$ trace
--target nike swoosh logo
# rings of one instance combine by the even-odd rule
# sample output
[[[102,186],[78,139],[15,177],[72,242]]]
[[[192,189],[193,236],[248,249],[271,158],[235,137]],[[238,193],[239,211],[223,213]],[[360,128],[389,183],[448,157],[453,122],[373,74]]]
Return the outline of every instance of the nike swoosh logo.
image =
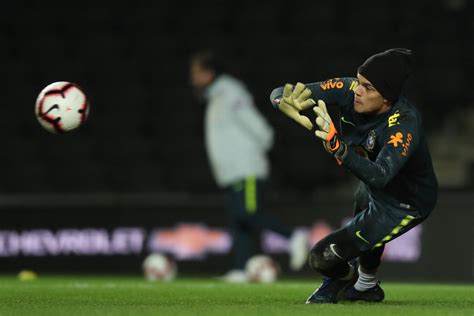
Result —
[[[355,235],[362,240],[367,243],[369,244],[371,243],[367,240],[362,236],[361,237],[360,231],[361,230],[357,231],[356,231]]]
[[[343,259],[342,256],[339,255],[335,250],[335,245],[337,245],[333,243],[329,245],[329,246],[331,250],[335,255],[341,259]]]
[[[347,120],[346,119],[343,115],[341,118],[341,121],[347,124],[349,124],[355,127],[356,125],[354,123]]]

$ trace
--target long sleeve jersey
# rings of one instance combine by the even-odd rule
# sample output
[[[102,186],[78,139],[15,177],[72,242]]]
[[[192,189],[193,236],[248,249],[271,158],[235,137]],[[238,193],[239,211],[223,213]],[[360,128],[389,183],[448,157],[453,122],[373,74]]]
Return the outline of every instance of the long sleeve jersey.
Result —
[[[306,85],[312,92],[312,98],[316,100],[321,99],[329,105],[337,105],[340,113],[338,122],[333,118],[340,137],[347,144],[347,152],[342,161],[342,165],[348,169],[357,177],[366,184],[369,192],[369,198],[385,202],[399,208],[416,208],[423,214],[429,214],[434,207],[437,199],[438,185],[429,150],[422,126],[421,115],[413,104],[407,98],[400,98],[391,106],[389,111],[376,115],[360,114],[355,111],[353,106],[355,89],[357,85],[357,78],[338,78],[321,82],[311,83]],[[273,104],[278,104],[283,92],[283,87],[274,89],[270,97]]]
[[[217,183],[220,187],[224,187],[249,176],[265,179],[268,175],[270,166],[267,156],[267,152],[273,144],[273,130],[262,115],[258,111],[254,103],[253,98],[242,82],[228,75],[220,75],[207,90],[205,94],[207,105],[205,113],[205,144],[211,167]]]

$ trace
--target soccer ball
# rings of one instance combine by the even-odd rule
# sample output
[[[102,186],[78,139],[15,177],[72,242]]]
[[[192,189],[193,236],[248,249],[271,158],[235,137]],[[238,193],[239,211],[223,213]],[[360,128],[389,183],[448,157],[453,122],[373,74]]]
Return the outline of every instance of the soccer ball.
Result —
[[[277,262],[268,256],[264,255],[257,255],[250,258],[247,262],[245,267],[245,271],[250,282],[261,283],[271,283],[277,280],[280,273],[280,268]]]
[[[35,109],[36,118],[43,127],[48,131],[55,134],[68,132],[77,128],[85,122],[88,116],[89,110],[89,103],[87,97],[81,88],[76,84],[69,82],[62,81],[60,82],[55,82],[47,86],[41,91],[36,100]]]
[[[177,266],[173,259],[165,255],[157,253],[154,253],[145,258],[143,265],[143,270],[145,278],[150,281],[172,281],[176,277],[177,273]]]

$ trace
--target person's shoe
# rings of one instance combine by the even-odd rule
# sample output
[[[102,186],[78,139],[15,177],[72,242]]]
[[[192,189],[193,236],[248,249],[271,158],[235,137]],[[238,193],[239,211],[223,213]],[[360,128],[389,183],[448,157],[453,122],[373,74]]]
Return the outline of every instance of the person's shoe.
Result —
[[[314,291],[307,300],[305,304],[318,304],[331,303],[335,304],[341,299],[346,289],[353,286],[357,280],[358,276],[357,270],[354,270],[354,276],[349,280],[341,280],[324,277],[322,283],[319,288]]]
[[[380,286],[380,280],[375,286],[365,291],[359,291],[354,288],[354,286],[349,287],[344,293],[343,300],[355,301],[378,302],[384,301],[383,300],[385,296],[383,289]]]
[[[289,265],[292,270],[296,271],[301,269],[308,260],[309,247],[308,242],[308,233],[301,231],[295,231],[292,235],[289,241],[289,252],[290,260]]]
[[[246,271],[238,270],[230,270],[224,275],[218,278],[219,279],[226,282],[231,283],[244,283],[248,282],[248,278],[246,273],[244,272]]]

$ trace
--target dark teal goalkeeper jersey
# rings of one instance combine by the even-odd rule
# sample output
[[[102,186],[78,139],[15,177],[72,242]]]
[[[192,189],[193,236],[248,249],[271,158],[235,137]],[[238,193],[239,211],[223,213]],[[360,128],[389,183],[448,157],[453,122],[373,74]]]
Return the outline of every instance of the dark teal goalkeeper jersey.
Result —
[[[369,197],[397,209],[416,209],[426,217],[436,205],[438,186],[428,146],[422,126],[421,116],[413,103],[407,99],[401,98],[394,103],[388,112],[376,115],[359,114],[354,111],[354,91],[357,85],[357,78],[339,78],[305,85],[312,91],[312,98],[317,101],[319,99],[323,100],[329,105],[337,105],[340,113],[338,132],[341,139],[348,145],[348,150],[341,164],[367,185]],[[270,98],[273,104],[277,106],[282,95],[284,89],[280,87],[272,91]],[[337,127],[337,118],[333,116],[334,123]]]

